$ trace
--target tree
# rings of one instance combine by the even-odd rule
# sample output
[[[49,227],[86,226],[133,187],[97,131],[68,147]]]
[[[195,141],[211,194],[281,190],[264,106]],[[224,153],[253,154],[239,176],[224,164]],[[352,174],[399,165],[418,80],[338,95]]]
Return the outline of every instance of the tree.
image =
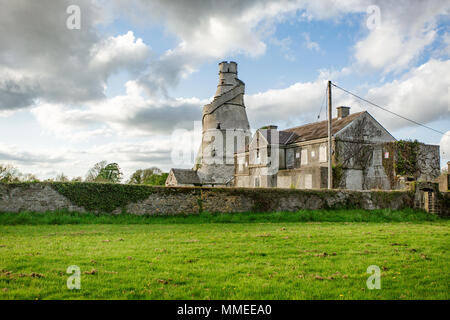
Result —
[[[87,182],[95,182],[99,175],[102,169],[107,166],[107,161],[103,160],[103,161],[97,163],[87,172],[85,180]]]
[[[137,184],[158,185],[164,185],[168,175],[168,173],[163,173],[162,170],[156,167],[150,167],[152,168],[144,169],[140,169],[135,171],[131,176],[128,182],[128,184]]]
[[[56,176],[54,181],[59,182],[68,182],[69,180],[69,178],[65,175],[63,174],[65,173],[61,173]]]
[[[122,173],[118,164],[116,163],[112,163],[106,164],[108,163],[104,160],[95,164],[88,172],[86,176],[86,182],[106,182],[119,183],[122,178]]]
[[[10,165],[6,165],[0,164],[0,182],[4,183],[19,182],[20,182],[20,178],[21,174],[20,173],[14,166]]]
[[[29,173],[25,174],[21,175],[20,181],[21,180],[23,182],[40,182],[40,181],[34,174]]]
[[[85,181],[88,182],[106,182],[119,183],[121,180],[123,175],[118,164],[116,163],[111,163],[107,164],[107,161],[103,160],[103,161],[96,163],[87,173]]]
[[[161,174],[162,170],[156,167],[150,167],[152,168],[144,169],[139,169],[134,172],[131,176],[128,182],[128,184],[144,184],[144,183],[151,175],[156,174]]]
[[[118,164],[116,163],[110,163],[105,166],[105,167],[101,169],[99,174],[95,181],[102,182],[106,182],[119,183],[121,180],[123,175]]]
[[[158,174],[154,174],[144,181],[144,184],[149,185],[165,185],[165,181],[167,180],[168,174],[169,173],[162,173]]]

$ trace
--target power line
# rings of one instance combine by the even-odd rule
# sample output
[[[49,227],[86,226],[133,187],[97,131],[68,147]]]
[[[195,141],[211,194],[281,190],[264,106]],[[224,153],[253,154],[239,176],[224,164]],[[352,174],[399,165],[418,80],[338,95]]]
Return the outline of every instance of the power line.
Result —
[[[436,132],[443,135],[448,135],[448,134],[418,122],[410,119],[391,111],[376,104],[353,93],[336,85],[337,84],[332,83],[333,86],[357,98],[374,106],[392,114],[403,119],[413,123],[420,126],[424,127],[428,129]]]
[[[327,94],[327,90],[328,90],[326,87],[325,91],[321,105],[319,113],[317,117],[317,121],[316,119],[317,122],[320,118],[320,117],[322,110],[325,100]]]

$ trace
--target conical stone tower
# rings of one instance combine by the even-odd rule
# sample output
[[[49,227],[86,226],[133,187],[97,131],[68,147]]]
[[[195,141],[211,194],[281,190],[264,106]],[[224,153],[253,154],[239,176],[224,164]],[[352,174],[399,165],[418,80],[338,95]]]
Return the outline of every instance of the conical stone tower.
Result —
[[[234,153],[238,151],[242,151],[248,143],[251,136],[249,124],[244,103],[245,84],[237,76],[237,63],[224,61],[219,64],[219,80],[215,96],[212,102],[204,106],[202,118],[202,140],[194,169],[197,173],[203,185],[231,185],[234,177]]]

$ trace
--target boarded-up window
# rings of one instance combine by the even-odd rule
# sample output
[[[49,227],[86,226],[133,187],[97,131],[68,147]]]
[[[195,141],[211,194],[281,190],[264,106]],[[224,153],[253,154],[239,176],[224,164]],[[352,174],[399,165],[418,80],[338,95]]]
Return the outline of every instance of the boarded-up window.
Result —
[[[238,168],[239,172],[242,172],[244,169],[245,157],[239,157],[238,160]]]
[[[308,153],[307,149],[302,149],[301,152],[301,165],[305,165],[308,164]]]
[[[319,161],[322,162],[327,162],[327,150],[326,145],[321,145],[319,149]]]
[[[312,189],[312,174],[305,174],[305,189]]]
[[[286,166],[289,170],[290,169],[294,168],[294,160],[295,162],[294,155],[294,149],[292,148],[286,150]]]
[[[376,166],[381,166],[382,164],[382,150],[378,149],[375,149],[373,152],[373,165]]]

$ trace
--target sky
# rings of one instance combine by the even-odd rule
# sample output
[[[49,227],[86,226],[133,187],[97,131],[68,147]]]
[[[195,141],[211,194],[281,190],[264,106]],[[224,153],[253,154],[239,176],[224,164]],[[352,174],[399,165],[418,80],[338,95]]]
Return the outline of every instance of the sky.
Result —
[[[172,167],[191,167],[200,143],[198,132],[203,106],[213,100],[218,78],[218,62],[235,60],[238,64],[238,77],[246,83],[245,105],[252,130],[268,124],[276,124],[282,129],[326,119],[324,99],[328,80],[394,112],[445,133],[441,134],[389,114],[333,88],[333,105],[351,106],[351,112],[368,111],[397,139],[416,139],[425,143],[440,145],[442,168],[450,158],[450,2],[438,0],[339,0],[214,1],[192,0],[165,1],[161,0],[38,0],[0,0],[0,136],[0,163],[15,165],[21,172],[35,174],[39,179],[53,178],[61,173],[71,177],[83,177],[94,164],[103,160],[118,163],[127,177],[136,170],[155,166],[167,171]],[[180,162],[178,154],[193,154]]]

